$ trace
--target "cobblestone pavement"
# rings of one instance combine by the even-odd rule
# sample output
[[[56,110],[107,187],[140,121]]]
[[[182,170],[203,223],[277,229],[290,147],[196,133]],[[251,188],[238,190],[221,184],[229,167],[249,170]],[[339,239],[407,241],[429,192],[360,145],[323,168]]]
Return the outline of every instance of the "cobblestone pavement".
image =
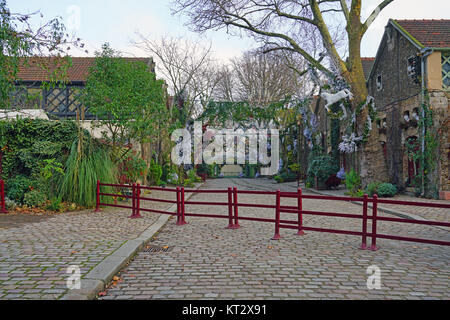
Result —
[[[110,207],[99,213],[93,213],[92,210],[82,212],[66,213],[43,219],[34,218],[20,219],[20,224],[11,216],[1,216],[5,223],[0,231],[0,299],[57,299],[67,292],[66,283],[69,276],[66,272],[68,266],[76,265],[80,267],[82,277],[107,256],[117,249],[126,241],[137,237],[147,228],[155,222],[159,215],[155,214],[145,214],[143,219],[128,219],[132,210],[115,209]],[[153,191],[153,196],[160,198],[173,198],[174,194]],[[152,203],[152,208],[163,209],[171,205],[167,204]],[[142,207],[151,205],[146,203]]]
[[[176,226],[174,220],[170,221],[150,244],[170,248],[165,252],[139,252],[131,263],[119,273],[120,280],[110,286],[100,299],[450,299],[449,264],[450,251],[448,247],[378,239],[379,251],[358,250],[361,239],[355,236],[310,232],[303,236],[297,236],[292,229],[281,229],[282,240],[276,241],[270,240],[274,233],[274,224],[240,220],[241,229],[227,230],[228,219],[186,217],[188,225]],[[378,230],[382,233],[438,239],[449,241],[450,235],[446,229],[425,226],[380,222]],[[269,180],[220,179],[208,181],[204,188],[221,189],[234,185],[241,189],[291,191],[297,187],[292,184],[276,184]],[[360,220],[312,216],[305,216],[303,225],[360,231]],[[346,213],[361,213],[361,206],[346,202],[309,200],[304,200],[304,209]],[[367,285],[367,267],[377,265],[381,271],[381,289],[368,290]],[[274,209],[256,209],[240,207],[238,215],[274,218]],[[187,212],[213,213],[227,215],[227,208],[214,206],[187,206]],[[274,196],[260,196],[239,194],[239,202],[274,204]],[[190,200],[199,201],[225,201],[226,195],[197,194]],[[282,205],[295,205],[295,199],[283,199]],[[295,220],[295,216],[283,212],[282,218]],[[381,216],[388,215],[380,212]]]
[[[450,222],[450,209],[441,208],[425,207],[400,205],[388,204],[379,204],[378,207],[415,215],[428,220],[433,221]],[[450,201],[446,200],[440,200],[420,198],[406,195],[397,195],[391,198],[384,198],[382,199],[393,200],[410,201],[427,203],[431,203],[450,204]],[[324,191],[324,193],[337,196],[343,196],[345,190],[328,190]]]

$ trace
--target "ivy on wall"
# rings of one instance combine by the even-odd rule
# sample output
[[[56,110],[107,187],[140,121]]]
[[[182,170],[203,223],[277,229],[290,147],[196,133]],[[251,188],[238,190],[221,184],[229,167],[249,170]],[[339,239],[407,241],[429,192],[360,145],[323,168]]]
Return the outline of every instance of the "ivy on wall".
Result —
[[[439,139],[437,131],[434,125],[433,112],[432,106],[430,104],[428,91],[425,89],[424,96],[424,101],[421,106],[419,112],[422,116],[419,117],[418,125],[417,129],[419,134],[419,148],[416,141],[407,141],[405,142],[408,159],[414,162],[419,162],[419,169],[415,177],[413,182],[415,186],[415,192],[417,196],[422,195],[426,197],[438,198],[438,187],[433,180],[432,174],[439,160],[438,143]],[[421,146],[423,140],[423,151]]]

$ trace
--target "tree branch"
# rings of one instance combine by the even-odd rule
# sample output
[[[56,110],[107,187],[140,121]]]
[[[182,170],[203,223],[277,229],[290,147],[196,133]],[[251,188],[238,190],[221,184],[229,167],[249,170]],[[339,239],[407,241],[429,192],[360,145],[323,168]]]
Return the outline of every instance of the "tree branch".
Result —
[[[237,20],[242,20],[245,24],[238,23],[230,19],[228,21],[224,20],[224,25],[230,25],[250,31],[264,36],[271,37],[279,38],[284,40],[290,44],[294,50],[300,54],[309,62],[314,66],[323,72],[330,74],[331,72],[319,62],[310,55],[304,50],[290,37],[284,34],[273,32],[265,31],[257,28],[252,25],[250,21],[245,18],[232,13],[227,11],[223,8],[224,11],[227,16],[235,18]]]
[[[274,4],[275,8],[274,12],[280,17],[283,17],[291,19],[298,20],[310,23],[311,24],[316,25],[315,21],[307,18],[305,17],[294,15],[283,12],[279,9],[279,7],[276,2]]]
[[[345,0],[340,0],[341,7],[347,22],[348,24],[349,18],[349,10]]]
[[[382,10],[394,0],[384,0],[381,4],[376,7],[371,14],[363,24],[362,29],[362,36],[377,17],[381,11]]]
[[[335,46],[326,24],[323,18],[318,2],[315,0],[309,0],[311,9],[313,13],[315,21],[323,39],[323,43],[328,52],[330,56],[334,61],[340,69],[341,72],[344,73],[348,72],[347,68],[344,61],[341,58]]]

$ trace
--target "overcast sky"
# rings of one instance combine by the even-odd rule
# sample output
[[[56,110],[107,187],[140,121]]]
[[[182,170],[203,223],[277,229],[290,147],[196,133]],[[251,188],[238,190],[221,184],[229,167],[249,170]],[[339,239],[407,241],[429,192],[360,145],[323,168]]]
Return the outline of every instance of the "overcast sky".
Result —
[[[48,20],[56,16],[61,16],[69,30],[74,33],[85,42],[91,56],[100,48],[102,43],[109,42],[113,48],[120,50],[127,56],[144,56],[143,52],[131,45],[130,40],[134,38],[137,30],[151,38],[156,38],[162,35],[186,36],[193,39],[199,35],[188,31],[183,17],[170,15],[169,0],[43,0],[6,0],[11,11],[23,13],[39,11],[44,15],[44,19]],[[385,26],[389,18],[400,19],[450,19],[450,0],[396,0],[382,11],[380,15],[367,32],[363,39],[361,51],[363,56],[375,56]],[[202,39],[207,39],[212,42],[212,47],[217,57],[222,60],[237,56],[242,52],[256,46],[250,38],[241,38],[227,35],[224,31],[214,31],[202,36]],[[363,0],[363,16],[366,17],[382,0]],[[72,51],[72,56],[81,56],[86,55],[81,51]]]

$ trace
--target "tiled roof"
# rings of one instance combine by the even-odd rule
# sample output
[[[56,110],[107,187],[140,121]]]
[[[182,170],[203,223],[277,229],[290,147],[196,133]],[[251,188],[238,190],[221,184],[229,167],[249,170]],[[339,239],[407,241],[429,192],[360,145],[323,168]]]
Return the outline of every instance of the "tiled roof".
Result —
[[[28,63],[21,63],[19,67],[19,71],[17,75],[17,78],[22,81],[49,81],[51,72],[55,70],[58,64],[57,58],[53,57],[33,57],[28,59]],[[95,59],[94,57],[72,57],[72,66],[67,71],[67,82],[86,82],[89,73],[89,69],[94,65]],[[141,61],[151,66],[152,62],[152,58],[123,58],[130,61]],[[50,70],[46,71],[40,66],[43,65]]]
[[[424,47],[445,48],[450,48],[450,20],[393,20],[400,26]]]
[[[364,73],[366,79],[368,79],[369,76],[372,68],[375,61],[375,58],[373,57],[361,57],[362,65]]]

